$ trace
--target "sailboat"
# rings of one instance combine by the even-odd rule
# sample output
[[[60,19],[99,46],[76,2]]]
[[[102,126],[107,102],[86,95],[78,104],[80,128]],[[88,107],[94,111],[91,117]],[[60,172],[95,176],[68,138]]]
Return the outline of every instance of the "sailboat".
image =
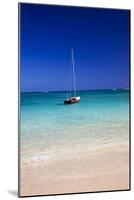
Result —
[[[73,96],[64,100],[64,103],[67,104],[71,104],[80,102],[80,97],[78,96],[76,96],[76,91],[75,76],[75,69],[74,54],[73,49],[71,49],[72,62],[72,66],[73,78],[72,76],[73,80]]]

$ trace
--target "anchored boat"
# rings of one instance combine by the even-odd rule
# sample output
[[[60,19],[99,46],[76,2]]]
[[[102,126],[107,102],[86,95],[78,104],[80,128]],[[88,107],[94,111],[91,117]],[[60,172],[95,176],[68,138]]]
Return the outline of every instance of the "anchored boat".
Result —
[[[71,104],[80,102],[80,97],[78,96],[76,96],[76,91],[75,76],[75,69],[74,54],[73,49],[71,50],[72,60],[72,64],[73,78],[72,76],[73,80],[73,96],[66,99],[64,101],[65,104]]]

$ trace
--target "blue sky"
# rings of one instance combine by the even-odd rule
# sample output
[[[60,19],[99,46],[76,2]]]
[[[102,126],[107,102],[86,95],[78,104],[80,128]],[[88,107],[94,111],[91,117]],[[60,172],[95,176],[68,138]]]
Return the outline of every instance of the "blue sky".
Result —
[[[71,69],[71,48],[74,49],[76,80],[76,86],[78,90],[125,88],[129,87],[129,10],[98,9],[77,7],[52,6],[33,4],[26,4],[21,4],[20,21],[20,66],[21,88],[21,92],[36,91],[54,91],[67,90],[72,88],[71,75],[70,71]]]

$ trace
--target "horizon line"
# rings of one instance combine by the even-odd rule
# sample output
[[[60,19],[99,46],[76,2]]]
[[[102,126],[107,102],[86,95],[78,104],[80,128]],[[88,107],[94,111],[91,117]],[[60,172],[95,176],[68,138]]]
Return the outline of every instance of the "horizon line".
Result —
[[[73,92],[73,90],[68,91],[66,90],[53,90],[55,91],[51,90],[49,91],[45,90],[47,91],[20,91],[20,93],[42,93],[55,92]],[[110,88],[108,89],[89,89],[81,90],[77,90],[77,92],[82,91],[93,91],[106,90],[116,90],[114,91],[119,90],[130,90],[130,88]]]

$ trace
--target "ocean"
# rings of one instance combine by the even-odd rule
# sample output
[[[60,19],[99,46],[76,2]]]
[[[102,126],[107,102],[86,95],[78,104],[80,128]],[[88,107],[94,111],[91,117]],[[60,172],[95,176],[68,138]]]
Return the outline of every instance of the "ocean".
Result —
[[[95,151],[99,151],[107,147],[115,144],[119,145],[129,142],[129,90],[100,90],[98,91],[78,91],[76,95],[81,97],[81,102],[79,103],[68,105],[64,105],[64,100],[66,97],[66,92],[30,93],[21,93],[20,98],[20,134],[21,158],[22,164],[43,161],[60,159],[74,156],[77,156],[83,152]]]

